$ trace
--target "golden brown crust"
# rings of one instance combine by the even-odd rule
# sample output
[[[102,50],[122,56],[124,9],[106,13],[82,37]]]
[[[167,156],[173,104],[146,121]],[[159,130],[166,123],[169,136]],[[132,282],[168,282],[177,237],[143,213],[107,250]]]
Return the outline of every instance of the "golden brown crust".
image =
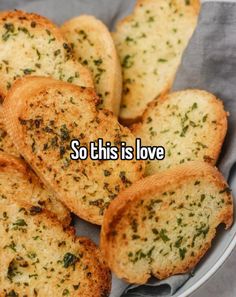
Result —
[[[93,260],[94,260],[93,264],[94,272],[95,277],[93,278],[92,279],[93,288],[97,295],[97,297],[109,297],[111,289],[111,280],[112,280],[110,271],[101,253],[101,252],[95,244],[89,239],[85,237],[79,237],[77,240],[85,246],[87,251],[92,255],[93,255]],[[96,277],[96,272],[98,275],[98,277]]]
[[[224,223],[227,229],[232,225],[233,219],[233,201],[232,196],[228,190],[228,186],[223,177],[216,168],[209,165],[203,162],[189,162],[189,163],[177,166],[162,173],[151,176],[141,180],[120,194],[116,200],[111,203],[105,215],[101,235],[101,248],[103,253],[110,268],[120,277],[131,283],[133,282],[142,284],[146,282],[151,274],[160,279],[162,279],[174,274],[179,274],[187,272],[195,266],[210,247],[211,242],[215,235],[216,228],[220,223]],[[156,255],[152,260],[151,264],[147,265],[143,261],[139,272],[135,262],[131,268],[123,259],[118,262],[116,252],[126,248],[126,252],[130,247],[123,237],[123,240],[121,234],[129,234],[129,229],[128,214],[134,218],[139,222],[138,219],[145,215],[146,202],[151,201],[158,201],[154,198],[161,196],[160,193],[171,191],[175,189],[183,189],[183,194],[191,194],[183,187],[187,187],[192,182],[197,180],[196,186],[205,180],[205,191],[210,193],[211,186],[219,190],[219,200],[224,198],[224,204],[223,208],[219,210],[216,208],[212,209],[211,215],[213,216],[209,228],[199,248],[195,252],[194,256],[188,255],[186,259],[182,262],[175,258],[169,261],[168,254],[163,259],[163,266],[154,264],[162,254]],[[180,199],[179,204],[184,200],[175,196],[165,197],[162,207],[155,213],[162,218],[161,210],[165,209],[166,216],[170,221],[170,225],[176,217],[172,218],[171,205],[168,201]],[[170,239],[166,236],[172,237],[176,231],[172,231],[172,234],[163,232],[164,239],[168,243]],[[131,208],[137,208],[138,203],[145,204],[140,211]],[[150,236],[151,230],[145,229],[144,234]],[[136,246],[141,249],[141,245],[140,241],[135,241]],[[151,228],[158,228],[159,220]],[[150,242],[147,242],[147,249],[150,248]],[[183,248],[179,253],[186,252]],[[168,230],[168,224],[164,227]],[[141,230],[137,233],[141,236]],[[163,243],[163,249],[167,248]],[[193,225],[192,220],[189,227]],[[194,234],[188,234],[192,237]]]
[[[2,114],[2,109],[0,106],[0,152],[5,152],[8,154],[10,154],[16,157],[20,157],[20,155],[10,137],[6,131],[4,123],[4,118]]]
[[[118,115],[120,106],[122,87],[122,82],[120,62],[119,62],[114,43],[110,33],[105,25],[101,21],[90,15],[81,15],[65,22],[61,28],[65,37],[72,46],[74,54],[78,61],[87,66],[89,70],[93,73],[94,83],[96,87],[97,94],[99,94],[101,98],[101,102],[100,107],[113,111],[115,115]]]
[[[123,139],[130,145],[134,146],[134,137],[128,129],[119,125],[115,116],[107,111],[101,111],[97,112],[95,108],[96,97],[93,90],[81,88],[48,78],[31,78],[20,79],[11,89],[4,103],[4,109],[6,120],[6,124],[10,136],[16,143],[18,149],[27,161],[34,169],[44,183],[50,187],[56,194],[67,206],[72,211],[82,218],[97,224],[101,224],[104,212],[111,200],[114,199],[121,190],[142,177],[144,170],[144,161],[131,161],[117,160],[102,162],[95,162],[90,159],[79,161],[73,161],[69,162],[68,167],[64,167],[64,162],[70,159],[69,150],[62,156],[57,152],[57,148],[51,147],[47,150],[44,149],[44,144],[49,141],[50,134],[45,133],[45,128],[38,132],[33,136],[28,138],[26,129],[27,127],[19,122],[19,118],[24,119],[29,116],[31,120],[40,113],[40,118],[46,118],[41,122],[53,121],[56,126],[61,127],[65,125],[70,128],[74,137],[84,141],[84,145],[88,145],[89,141],[101,138],[119,146]],[[57,93],[57,98],[45,95],[44,91]],[[66,98],[70,99],[71,95],[76,102],[61,102]],[[67,108],[67,116],[62,111],[62,107],[58,107],[57,104],[63,104],[63,109]],[[36,102],[32,112],[37,114],[28,115],[34,102]],[[55,110],[49,110],[44,106],[54,105]],[[80,127],[74,125],[78,119],[78,114],[80,118]],[[38,94],[43,94],[44,99],[37,99]],[[40,138],[30,145],[32,137],[35,139]],[[61,134],[60,130],[56,132],[57,136]],[[65,140],[61,145],[65,146]],[[61,94],[67,92],[65,96]],[[58,96],[62,96],[59,101]],[[34,150],[32,154],[32,144]],[[69,178],[64,178],[66,174]],[[20,95],[21,100],[18,99]]]
[[[71,221],[70,211],[59,201],[57,199],[54,194],[46,189],[38,178],[26,164],[23,160],[7,154],[5,153],[0,153],[0,184],[2,184],[2,192],[4,191],[8,194],[10,193],[15,201],[21,203],[30,207],[38,207],[41,209],[47,209],[47,211],[52,213],[65,227],[69,225]]]

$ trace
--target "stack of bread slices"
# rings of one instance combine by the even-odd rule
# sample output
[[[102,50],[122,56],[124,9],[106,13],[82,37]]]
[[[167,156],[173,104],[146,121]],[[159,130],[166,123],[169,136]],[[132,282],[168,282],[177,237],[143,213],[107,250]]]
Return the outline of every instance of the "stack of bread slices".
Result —
[[[109,296],[111,288],[111,278],[110,269],[119,277],[131,283],[145,284],[151,275],[161,279],[191,270],[208,250],[215,235],[217,226],[222,223],[229,229],[233,216],[233,199],[226,182],[215,166],[227,131],[227,114],[221,101],[207,91],[190,89],[174,93],[169,92],[184,50],[196,26],[199,8],[198,0],[139,0],[132,14],[118,24],[115,32],[111,34],[104,24],[93,16],[83,15],[67,21],[60,28],[42,16],[21,11],[10,11],[0,13],[0,204],[0,232],[2,239],[0,246],[0,296],[87,296],[102,297]],[[136,138],[140,138],[143,145],[150,146],[162,145],[165,149],[165,157],[163,161],[123,160],[72,160],[70,143],[77,138],[82,146],[89,148],[90,142],[95,142],[100,138],[119,148],[122,143],[134,147]],[[88,238],[76,237],[74,228],[71,224],[71,212],[90,223],[102,226],[100,249]]]

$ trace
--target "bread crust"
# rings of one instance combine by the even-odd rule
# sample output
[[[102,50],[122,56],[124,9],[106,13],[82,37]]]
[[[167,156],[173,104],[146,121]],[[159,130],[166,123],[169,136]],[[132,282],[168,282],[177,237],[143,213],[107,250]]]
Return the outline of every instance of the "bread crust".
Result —
[[[5,124],[12,139],[14,139],[17,148],[32,167],[40,178],[57,196],[68,208],[82,218],[96,224],[101,224],[103,219],[103,214],[110,201],[115,198],[118,192],[143,176],[145,165],[143,161],[126,161],[118,159],[117,161],[95,162],[88,158],[87,160],[70,162],[68,167],[59,170],[59,166],[62,159],[57,156],[57,152],[53,151],[49,151],[50,157],[46,156],[48,152],[41,148],[37,148],[38,154],[32,153],[32,146],[29,145],[30,137],[27,141],[27,133],[24,125],[20,125],[19,118],[25,118],[30,107],[32,98],[38,94],[52,90],[61,90],[73,95],[75,101],[81,100],[80,106],[74,107],[73,102],[65,103],[70,109],[70,118],[62,113],[56,104],[58,98],[50,100],[50,105],[53,103],[58,115],[53,111],[47,109],[42,115],[55,121],[62,121],[67,124],[73,129],[73,137],[80,139],[84,137],[85,145],[89,145],[87,141],[102,138],[106,141],[117,142],[117,146],[123,139],[129,144],[134,145],[134,137],[128,129],[119,125],[115,116],[107,111],[96,111],[95,105],[97,98],[93,90],[81,88],[62,82],[47,78],[29,77],[17,81],[10,91],[4,103]],[[34,138],[40,135],[40,140],[33,145],[43,144],[48,133],[39,134],[35,134]],[[80,115],[80,131],[70,123],[72,116],[75,122]],[[41,110],[38,107],[44,99],[40,99],[37,104],[37,112]],[[77,175],[72,185],[70,176],[72,176]],[[68,180],[62,176],[62,172],[68,175]],[[58,179],[54,176],[49,172],[54,172],[58,177]],[[70,183],[64,187],[60,186],[64,183]],[[95,183],[95,194],[93,187],[93,183]],[[70,192],[67,190],[70,184]],[[83,113],[86,118],[81,117]],[[43,158],[43,162],[39,161]],[[82,199],[85,195],[86,199]]]
[[[154,15],[152,22],[156,21],[154,12],[161,7],[156,8],[151,6],[157,5],[161,6],[161,2],[157,2],[152,0],[138,0],[132,14],[126,17],[119,22],[113,35],[118,53],[121,59],[122,65],[126,57],[133,57],[134,61],[133,66],[123,66],[123,96],[121,104],[120,117],[122,123],[132,124],[138,121],[142,115],[147,104],[157,97],[166,94],[171,88],[180,59],[185,46],[174,53],[179,56],[178,62],[169,65],[170,70],[163,69],[161,73],[153,75],[154,72],[158,72],[163,63],[151,62],[147,60],[147,56],[151,56],[154,51],[151,47],[151,41],[154,40],[154,47],[157,42],[153,36],[159,36],[160,42],[165,39],[168,44],[172,39],[169,23],[165,26],[161,23],[161,28],[151,33],[149,31],[145,32],[143,22],[141,25],[136,23],[143,21],[144,16],[141,15],[141,10],[147,8],[149,15]],[[186,45],[195,27],[200,5],[198,0],[191,1],[189,5],[185,5],[185,1],[181,0],[172,0],[171,4],[184,15],[181,19],[186,21],[185,27],[192,28],[191,34],[187,34],[181,42]],[[144,46],[140,45],[137,41],[143,33],[147,37],[143,42]],[[170,50],[167,45],[165,52],[162,47],[162,54],[171,58]],[[161,76],[165,78],[158,88],[154,88],[159,80]],[[137,35],[135,30],[139,30],[140,36],[135,39],[132,44],[132,40]],[[164,63],[164,58],[153,55],[153,59],[157,58]],[[173,15],[168,14],[169,18],[177,16],[172,11]],[[147,21],[144,21],[145,26],[148,26]],[[161,51],[156,49],[156,52],[160,54]],[[167,2],[163,1],[164,8]],[[169,30],[169,32],[162,33],[165,30]],[[151,66],[156,65],[156,70]],[[183,38],[183,34],[178,38]],[[137,61],[134,58],[138,56]],[[128,27],[132,24],[132,28]],[[136,62],[138,66],[135,66]]]
[[[10,155],[4,153],[0,153],[0,176],[2,187],[10,187],[7,189],[5,189],[6,193],[11,193],[11,194],[15,200],[25,205],[29,205],[29,207],[38,207],[41,209],[47,209],[47,211],[52,213],[65,227],[70,225],[71,219],[69,210],[55,197],[55,195],[46,189],[38,178],[27,165],[23,160]]]
[[[13,291],[20,296],[26,294],[30,296],[36,291],[39,297],[44,297],[46,292],[50,292],[54,296],[68,293],[72,296],[79,296],[90,297],[91,295],[96,297],[109,296],[111,285],[111,275],[109,270],[103,260],[101,253],[95,244],[87,238],[75,236],[75,229],[71,227],[69,228],[63,228],[60,223],[50,213],[45,210],[39,213],[32,214],[31,209],[26,205],[17,203],[9,198],[4,200],[0,198],[0,214],[6,214],[5,222],[1,221],[0,227],[4,241],[1,242],[1,249],[0,256],[2,261],[1,288],[1,297]],[[9,273],[12,264],[25,260],[18,267],[14,267],[13,271],[22,270],[21,275],[21,279],[17,279],[17,274]],[[75,258],[73,263],[68,261],[63,263],[67,254]],[[14,233],[14,241],[11,242],[10,234]],[[12,221],[15,226],[20,226],[12,231]],[[48,274],[50,278],[50,282],[45,280]],[[34,275],[28,277],[33,269]],[[44,248],[40,248],[42,239]],[[28,285],[23,281],[28,279]],[[9,232],[4,231],[8,226]],[[24,249],[19,249],[22,244]],[[50,265],[52,265],[52,270],[49,270]],[[64,281],[60,283],[60,279],[64,279]],[[11,250],[8,246],[12,246]],[[35,256],[37,261],[34,261]],[[33,235],[33,242],[31,237]]]
[[[16,157],[20,157],[20,155],[9,136],[7,132],[6,133],[6,128],[5,128],[3,116],[1,106],[0,108],[0,152],[2,153],[6,152],[4,153],[10,154]]]
[[[121,98],[122,86],[121,68],[114,43],[110,33],[105,25],[101,21],[90,15],[82,15],[66,21],[62,26],[61,29],[65,37],[72,46],[75,56],[78,60],[83,62],[93,74],[94,82],[98,94],[100,94],[102,102],[100,107],[110,110],[117,116],[119,112]],[[83,31],[83,38],[79,40],[79,33]],[[99,70],[103,72],[99,75]],[[95,78],[99,76],[99,80]]]
[[[211,246],[212,239],[215,238],[216,228],[219,224],[224,223],[227,230],[232,225],[233,219],[233,198],[229,191],[224,190],[229,188],[220,172],[214,167],[203,162],[199,162],[195,161],[180,165],[166,171],[143,179],[133,185],[121,193],[116,200],[111,203],[105,215],[101,233],[101,249],[111,270],[116,273],[118,277],[122,278],[131,283],[143,284],[147,282],[150,276],[152,275],[160,279],[163,279],[175,274],[181,274],[190,271],[200,260]],[[160,267],[155,266],[155,262],[157,258],[153,259],[153,263],[146,266],[143,262],[143,270],[136,273],[136,271],[130,272],[130,267],[126,267],[122,261],[117,260],[115,253],[124,248],[124,243],[120,240],[118,244],[115,237],[118,236],[117,240],[121,239],[121,234],[128,234],[128,230],[129,226],[127,220],[128,209],[132,210],[132,206],[136,206],[137,202],[146,201],[166,191],[183,187],[195,179],[200,180],[206,180],[209,186],[214,185],[219,189],[219,193],[223,193],[225,205],[220,211],[215,210],[215,215],[214,222],[209,230],[208,236],[200,249],[196,251],[194,256],[189,258],[181,264],[176,258],[176,263],[171,262],[167,265]],[[136,217],[144,215],[144,211],[133,210],[132,214]],[[171,218],[171,213],[168,209],[168,204],[163,204],[163,207],[168,215],[166,216]],[[147,237],[151,230],[146,230]],[[136,242],[137,247],[141,244]],[[163,200],[167,203],[169,200]],[[160,213],[162,208],[158,209]],[[178,197],[173,198],[178,199]]]

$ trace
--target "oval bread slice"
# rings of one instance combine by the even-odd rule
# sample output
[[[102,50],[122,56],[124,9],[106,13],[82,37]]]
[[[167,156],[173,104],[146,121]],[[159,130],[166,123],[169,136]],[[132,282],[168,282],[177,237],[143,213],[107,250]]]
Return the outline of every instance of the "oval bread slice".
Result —
[[[118,115],[120,106],[122,87],[121,68],[114,43],[110,33],[105,25],[101,21],[90,15],[82,15],[65,22],[61,28],[65,37],[72,46],[74,54],[78,61],[89,69],[93,75],[93,79],[97,93],[100,98],[100,102],[99,107],[107,109],[114,112],[115,115]]]
[[[148,103],[169,90],[173,80],[183,52],[195,28],[197,20],[198,12],[196,5],[198,1],[170,0],[138,0],[134,12],[119,23],[114,34],[114,40],[121,63],[123,72],[123,93],[120,114],[121,120],[128,123],[134,122],[141,117]]]
[[[7,196],[11,195],[12,199],[25,205],[32,206],[39,210],[42,209],[46,209],[47,210],[57,217],[57,219],[65,226],[69,226],[71,219],[69,210],[58,200],[52,192],[45,188],[45,187],[35,174],[32,171],[23,161],[10,155],[4,153],[0,153],[0,178],[1,194],[7,197]]]
[[[121,193],[118,198],[111,203],[105,215],[101,235],[101,248],[110,268],[119,277],[131,283],[145,284],[151,275],[163,279],[172,275],[185,273],[191,270],[200,260],[210,247],[218,225],[224,223],[228,229],[231,225],[233,218],[233,201],[227,184],[216,168],[202,162],[195,162],[179,165],[162,173],[143,179]]]
[[[15,80],[20,77],[33,75],[48,76],[83,86],[93,87],[93,83],[91,75],[88,69],[82,66],[79,62],[75,61],[70,47],[64,38],[60,30],[49,20],[41,16],[32,13],[28,13],[21,11],[7,11],[0,13],[0,74],[1,78],[0,83],[0,102],[2,103],[8,91]],[[14,147],[2,123],[2,115],[0,109],[0,125],[1,129],[0,142],[0,149],[7,153],[11,153],[16,156],[20,155]]]
[[[85,160],[71,161],[70,156],[71,152],[70,143],[72,139],[79,139],[81,146],[89,147],[89,143],[103,137],[104,143],[108,141],[119,147],[121,142],[125,141],[127,145],[134,146],[135,140],[130,130],[120,125],[114,115],[108,111],[97,111],[95,105],[97,98],[93,90],[80,87],[48,78],[29,77],[19,80],[10,91],[4,103],[4,110],[6,126],[9,134],[26,161],[30,164],[42,181],[54,191],[58,197],[69,209],[82,218],[96,224],[102,224],[103,214],[111,200],[115,198],[121,190],[129,186],[143,176],[145,162],[136,160],[128,161],[121,160],[93,161],[89,157]]]
[[[49,76],[66,81],[69,81],[82,86],[92,87],[93,85],[89,71],[79,63],[75,61],[72,55],[72,51],[59,29],[50,21],[44,17],[32,13],[28,13],[21,11],[8,11],[0,13],[0,73],[1,77],[0,86],[0,94],[4,98],[12,84],[17,78],[27,75]]]
[[[46,212],[37,213],[34,208],[28,208],[21,204],[15,202],[15,199],[10,192],[6,197],[1,186],[0,205],[0,232],[1,236],[0,249],[0,253],[1,271],[0,269],[1,296],[71,296],[96,297],[109,296],[111,282],[110,273],[107,267],[102,260],[102,256],[98,248],[89,239],[85,238],[75,237],[73,229],[64,230],[60,223],[52,217]]]
[[[148,106],[143,116],[141,124],[134,125],[133,130],[135,136],[142,138],[142,145],[146,145],[150,146],[160,145],[164,147],[166,152],[165,159],[160,161],[154,160],[147,162],[146,171],[147,175],[153,174],[169,168],[175,165],[196,160],[209,162],[210,164],[214,165],[218,159],[227,130],[227,114],[224,110],[223,103],[210,93],[203,91],[191,89],[172,93],[155,100]]]

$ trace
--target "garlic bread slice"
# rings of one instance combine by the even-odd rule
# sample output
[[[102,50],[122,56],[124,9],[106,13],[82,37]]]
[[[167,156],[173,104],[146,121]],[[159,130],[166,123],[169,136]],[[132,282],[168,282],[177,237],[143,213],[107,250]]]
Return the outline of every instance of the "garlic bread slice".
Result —
[[[95,87],[100,100],[99,107],[107,109],[114,112],[115,116],[119,114],[122,87],[122,83],[120,62],[117,55],[115,45],[110,33],[105,25],[101,21],[90,15],[81,15],[65,22],[62,26],[61,29],[65,37],[72,47],[74,55],[78,61],[90,70],[92,74]]]
[[[39,179],[26,164],[23,160],[14,157],[10,155],[4,153],[0,153],[0,179],[1,195],[6,196],[6,197],[10,195],[15,201],[27,205],[32,206],[35,210],[39,210],[45,209],[50,212],[57,217],[58,221],[59,221],[65,226],[69,226],[71,219],[69,210],[60,202],[52,192],[45,188],[45,187]]]
[[[119,23],[114,34],[114,40],[121,63],[123,72],[123,93],[120,114],[121,120],[129,123],[135,121],[142,116],[147,104],[170,89],[173,80],[184,50],[196,26],[198,11],[196,7],[198,1],[168,0],[138,0],[134,12]]]
[[[0,256],[1,268],[0,272],[1,296],[36,296],[40,297],[51,296],[71,296],[96,297],[109,296],[111,283],[110,273],[103,261],[99,249],[89,239],[75,236],[73,229],[64,229],[58,221],[53,218],[45,211],[38,213],[38,209],[33,208],[29,208],[15,201],[11,193],[4,193],[0,187],[0,232],[1,236],[0,247]]]
[[[190,89],[169,94],[153,101],[148,107],[145,112],[141,124],[134,125],[133,130],[134,134],[142,139],[142,145],[162,145],[165,149],[165,159],[160,161],[154,160],[148,160],[146,168],[146,174],[149,175],[169,168],[175,165],[196,160],[209,162],[210,164],[214,165],[218,159],[227,130],[227,114],[224,109],[223,103],[213,95],[205,91]]]
[[[72,50],[63,36],[59,28],[55,26],[52,22],[45,18],[36,14],[19,11],[7,11],[0,13],[0,74],[1,78],[0,83],[0,102],[2,103],[7,93],[14,81],[20,77],[35,75],[52,77],[79,85],[93,87],[93,82],[90,72],[73,58]],[[18,157],[19,154],[10,139],[2,122],[2,112],[0,108],[0,150],[14,155]]]
[[[71,140],[76,139],[80,140],[80,145],[88,148],[91,141],[96,142],[99,138],[103,138],[104,144],[108,141],[113,145],[120,147],[121,142],[134,147],[135,143],[135,138],[128,128],[121,126],[114,115],[108,111],[97,111],[95,107],[97,96],[93,90],[48,78],[28,77],[17,81],[4,101],[4,107],[5,123],[9,134],[24,158],[35,171],[42,181],[54,191],[58,197],[69,209],[82,218],[96,224],[102,224],[103,214],[110,202],[124,189],[142,177],[145,165],[143,161],[129,160],[109,160],[103,161],[93,160],[89,157],[85,160],[71,160],[69,155],[73,152],[70,147]]]
[[[166,171],[143,179],[121,193],[110,205],[104,217],[101,236],[101,248],[112,271],[119,277],[131,283],[145,284],[151,275],[161,279],[177,274],[189,272],[200,260],[210,247],[213,239],[216,234],[216,229],[219,224],[224,223],[227,229],[231,226],[233,219],[233,200],[226,182],[216,168],[204,162],[195,161],[180,165]]]
[[[1,77],[0,86],[0,95],[4,98],[14,81],[18,78],[24,76],[36,75],[41,76],[51,76],[57,79],[71,82],[78,85],[92,87],[93,85],[89,71],[79,63],[75,61],[72,55],[72,50],[64,38],[59,28],[46,18],[36,14],[19,11],[7,11],[0,13],[0,73]]]

